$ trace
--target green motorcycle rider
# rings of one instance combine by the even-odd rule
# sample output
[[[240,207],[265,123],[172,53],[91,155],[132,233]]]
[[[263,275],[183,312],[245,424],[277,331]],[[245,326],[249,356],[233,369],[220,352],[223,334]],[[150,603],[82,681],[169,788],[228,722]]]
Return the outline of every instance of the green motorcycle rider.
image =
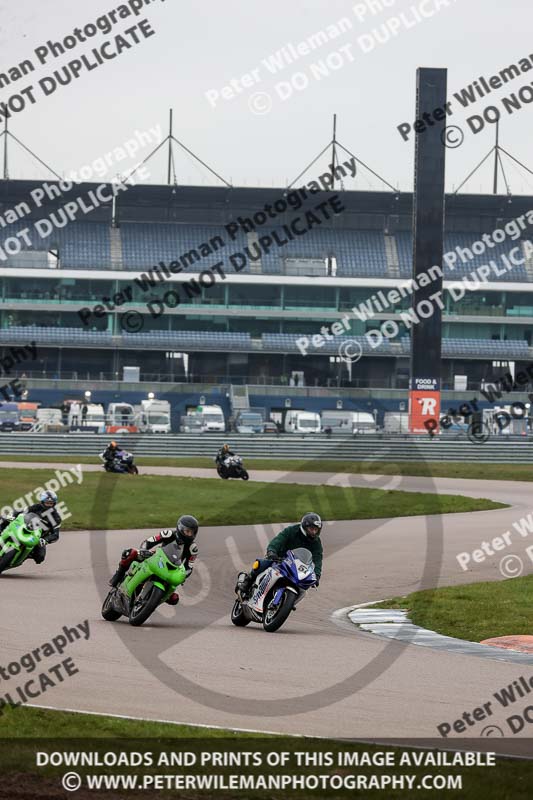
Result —
[[[40,564],[45,560],[46,554],[46,545],[58,541],[62,519],[56,507],[58,500],[57,494],[53,491],[49,490],[43,490],[39,496],[39,502],[29,506],[24,510],[23,514],[34,514],[38,520],[38,526],[41,530],[43,534],[40,544],[34,547],[31,553],[28,557],[34,560],[36,564]],[[0,535],[15,520],[15,515],[0,516]]]
[[[166,545],[174,541],[182,548],[181,558],[189,578],[193,570],[193,565],[198,555],[198,547],[195,543],[199,525],[195,517],[188,515],[182,515],[178,520],[175,529],[165,529],[143,541],[138,549],[134,548],[129,548],[123,551],[117,570],[109,582],[110,586],[117,587],[121,584],[132,562],[136,561],[140,562],[153,555],[153,548]],[[178,602],[179,598],[176,593],[172,600],[174,604]]]

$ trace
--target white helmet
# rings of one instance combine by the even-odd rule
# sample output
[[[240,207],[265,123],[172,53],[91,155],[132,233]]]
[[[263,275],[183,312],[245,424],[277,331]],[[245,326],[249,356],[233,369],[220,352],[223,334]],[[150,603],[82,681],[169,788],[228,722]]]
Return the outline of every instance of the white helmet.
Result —
[[[317,538],[320,534],[322,526],[322,521],[319,515],[313,512],[309,512],[304,515],[300,523],[300,529],[305,536],[312,539]],[[310,531],[314,528],[313,532]]]

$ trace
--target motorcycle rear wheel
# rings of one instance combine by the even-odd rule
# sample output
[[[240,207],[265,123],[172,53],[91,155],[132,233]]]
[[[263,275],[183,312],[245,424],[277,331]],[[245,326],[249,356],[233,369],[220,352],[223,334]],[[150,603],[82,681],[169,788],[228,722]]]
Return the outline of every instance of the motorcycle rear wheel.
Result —
[[[249,624],[250,620],[245,616],[243,610],[242,605],[239,600],[235,600],[231,613],[231,620],[234,625],[239,627],[243,627]]]
[[[283,598],[275,610],[270,610],[270,604],[273,598],[269,599],[263,620],[263,627],[266,632],[275,632],[281,627],[288,617],[295,604],[296,596],[293,592],[285,591]]]
[[[163,590],[152,584],[152,588],[145,600],[134,600],[132,608],[129,617],[129,623],[133,626],[140,626],[150,617],[160,603],[165,594]],[[144,591],[144,586],[141,591]]]
[[[104,601],[101,611],[102,617],[107,621],[115,621],[119,619],[122,615],[121,613],[116,611],[111,605],[111,601],[114,594],[114,590],[111,590]]]

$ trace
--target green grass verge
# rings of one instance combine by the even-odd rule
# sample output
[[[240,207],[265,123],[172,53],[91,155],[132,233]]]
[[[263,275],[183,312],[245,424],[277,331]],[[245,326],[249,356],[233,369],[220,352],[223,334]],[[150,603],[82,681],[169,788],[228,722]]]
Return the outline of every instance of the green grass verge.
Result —
[[[79,775],[175,775],[180,773],[206,775],[212,772],[225,775],[254,774],[258,776],[294,774],[298,776],[315,775],[374,776],[413,775],[415,791],[391,785],[386,786],[383,791],[348,788],[333,791],[326,789],[316,793],[317,798],[339,798],[343,800],[379,794],[391,800],[415,796],[423,800],[445,793],[450,800],[493,800],[525,800],[530,797],[533,768],[533,761],[498,759],[495,766],[480,767],[415,765],[414,758],[409,766],[400,766],[402,757],[408,757],[408,748],[321,739],[265,735],[105,717],[27,708],[8,709],[0,720],[0,735],[7,745],[0,750],[0,771],[2,779],[2,797],[62,797],[67,795],[59,789],[62,774],[72,771],[72,766],[37,766],[36,752],[100,754],[102,766],[77,766],[73,768]],[[216,797],[226,800],[239,796],[264,800],[276,797],[302,798],[312,796],[307,790],[275,792],[258,790],[202,792],[190,789],[178,795],[187,800]],[[255,753],[263,762],[257,767],[240,767],[200,766],[200,754],[213,752],[233,755],[244,752]],[[424,789],[420,784],[423,775],[462,776],[462,786],[451,789]],[[160,756],[164,751],[168,756],[185,752],[196,756],[197,765],[186,768],[161,765]],[[327,753],[333,762],[322,766],[298,766],[296,753]],[[340,753],[377,757],[377,765],[339,766]],[[136,754],[136,766],[103,766],[113,752],[122,757],[130,752]],[[117,797],[116,791],[90,791],[83,788],[75,795],[83,800],[96,796],[106,798]],[[120,797],[146,796],[177,797],[177,792],[163,788],[157,792],[121,793]],[[288,766],[267,767],[268,753],[287,753]],[[392,754],[396,764],[388,767],[379,765],[384,752]],[[415,758],[431,758],[431,752],[414,750]],[[143,764],[139,759],[147,760],[145,754],[150,754],[150,760]]]
[[[397,597],[374,606],[378,608],[398,608],[409,609],[409,616],[413,623],[445,635],[469,641],[478,642],[489,638],[517,634],[531,634],[533,629],[533,576],[490,582],[482,582],[460,586],[421,591],[402,597]]]
[[[33,738],[38,731],[38,737],[43,739],[54,738],[72,739],[77,738],[142,738],[146,736],[153,738],[212,738],[233,736],[234,732],[223,729],[198,727],[155,722],[147,722],[131,719],[124,719],[107,716],[71,713],[22,706],[13,708],[8,707],[0,718],[0,738]],[[238,734],[248,736],[253,734]]]
[[[246,459],[246,464],[249,470],[271,470],[371,474],[482,479],[533,481],[533,465],[509,463],[505,464],[453,462],[394,462],[326,460],[262,459]],[[177,458],[140,456],[136,460],[139,466],[165,466],[214,468],[213,459],[208,457],[191,457]],[[0,460],[19,462],[89,463],[94,464],[99,463],[97,457],[77,456],[0,455]]]
[[[503,508],[503,504],[480,498],[374,489],[268,483],[225,482],[219,479],[201,479],[143,475],[135,477],[102,473],[85,473],[82,485],[71,484],[60,491],[60,499],[66,503],[72,515],[65,523],[65,529],[100,529],[166,527],[175,520],[177,513],[186,511],[195,514],[203,526],[273,523],[298,519],[311,508],[327,520],[380,518],[463,512]],[[44,485],[55,474],[50,470],[22,469],[1,469],[2,506]]]

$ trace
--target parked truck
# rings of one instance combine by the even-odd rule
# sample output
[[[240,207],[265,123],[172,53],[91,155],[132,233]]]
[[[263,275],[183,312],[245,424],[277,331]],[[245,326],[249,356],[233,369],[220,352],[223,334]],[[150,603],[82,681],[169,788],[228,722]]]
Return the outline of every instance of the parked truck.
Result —
[[[318,413],[296,410],[290,410],[285,414],[284,427],[285,431],[289,433],[300,433],[305,434],[316,433],[320,433],[321,429],[321,419]]]
[[[155,399],[141,401],[141,405],[134,408],[135,416],[135,424],[141,432],[165,434],[171,432],[171,407],[169,402]]]
[[[21,402],[17,403],[19,414],[19,430],[29,430],[37,423],[37,411],[41,403],[27,402]]]
[[[118,403],[110,403],[107,410],[107,424],[106,431],[109,433],[125,433],[127,432],[136,433],[139,429],[136,423],[134,407],[130,403],[120,402]]]

